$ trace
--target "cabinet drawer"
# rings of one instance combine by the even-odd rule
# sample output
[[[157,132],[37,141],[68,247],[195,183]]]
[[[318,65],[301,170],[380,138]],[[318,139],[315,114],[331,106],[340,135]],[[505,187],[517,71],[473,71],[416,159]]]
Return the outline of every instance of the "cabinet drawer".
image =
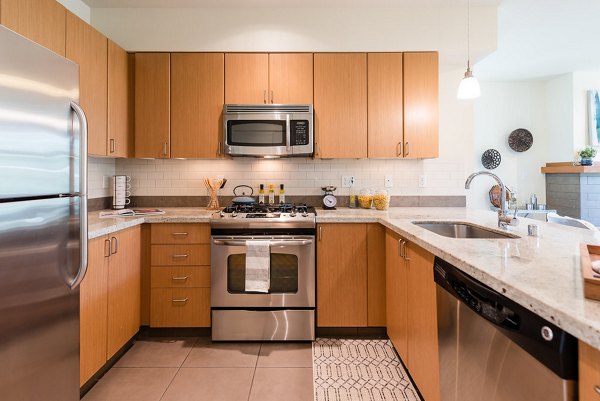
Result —
[[[581,341],[579,341],[579,401],[590,401],[600,399],[597,389],[600,389],[600,351]]]
[[[151,264],[152,266],[197,265],[210,265],[210,245],[193,245],[151,245]]]
[[[153,288],[151,294],[151,316],[150,323],[151,327],[210,327],[210,288]]]
[[[151,244],[210,244],[210,226],[207,224],[196,224],[184,223],[182,224],[153,224],[151,230]]]
[[[166,288],[170,287],[177,288],[189,288],[193,287],[210,288],[210,266],[152,266],[151,271],[151,284],[152,288]]]

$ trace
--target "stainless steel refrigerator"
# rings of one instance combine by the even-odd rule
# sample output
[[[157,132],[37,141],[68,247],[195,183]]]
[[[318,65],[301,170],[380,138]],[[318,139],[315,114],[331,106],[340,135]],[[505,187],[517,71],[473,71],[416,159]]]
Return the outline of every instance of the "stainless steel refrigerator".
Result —
[[[79,399],[79,286],[87,268],[87,208],[86,204],[87,154],[87,126],[85,115],[77,103],[79,96],[79,72],[78,65],[0,26],[0,398],[4,401],[74,401]]]

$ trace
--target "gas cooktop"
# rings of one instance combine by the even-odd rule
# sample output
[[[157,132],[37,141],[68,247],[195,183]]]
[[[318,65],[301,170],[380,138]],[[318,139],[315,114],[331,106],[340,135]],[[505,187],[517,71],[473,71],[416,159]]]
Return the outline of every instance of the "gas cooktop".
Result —
[[[314,228],[316,225],[316,213],[315,209],[304,204],[262,204],[240,205],[227,206],[219,212],[215,212],[211,217],[211,228],[219,228],[238,229],[236,228],[267,229],[308,228]]]

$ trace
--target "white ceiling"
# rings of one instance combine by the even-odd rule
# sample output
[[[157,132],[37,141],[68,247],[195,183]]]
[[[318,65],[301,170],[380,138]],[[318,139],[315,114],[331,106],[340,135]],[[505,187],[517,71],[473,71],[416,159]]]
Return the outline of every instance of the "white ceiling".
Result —
[[[600,71],[600,0],[503,0],[498,9],[498,47],[496,52],[476,64],[474,72],[479,78],[486,80],[518,80],[543,79],[575,71]]]
[[[181,0],[83,0],[84,3],[93,8],[176,8],[199,7],[276,7],[280,8],[285,7],[329,7],[379,7],[432,6],[445,6],[462,5],[466,4],[467,0],[299,0]],[[471,4],[476,5],[497,5],[502,0],[471,0]]]

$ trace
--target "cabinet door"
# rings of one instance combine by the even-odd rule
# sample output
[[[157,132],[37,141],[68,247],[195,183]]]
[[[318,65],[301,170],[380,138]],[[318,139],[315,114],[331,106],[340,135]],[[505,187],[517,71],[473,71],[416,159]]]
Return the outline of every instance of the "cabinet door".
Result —
[[[600,390],[600,351],[581,341],[579,341],[579,401],[596,401],[600,398],[599,394]]]
[[[230,104],[263,104],[267,103],[268,88],[269,84],[268,69],[268,54],[264,53],[227,53],[225,56],[225,103]]]
[[[269,95],[268,102],[276,104],[313,104],[313,53],[300,53],[288,54],[278,53],[276,54],[269,54]]]
[[[367,158],[367,65],[365,53],[320,53],[314,55],[314,101],[315,115],[316,157],[325,158]]]
[[[366,224],[320,224],[318,230],[317,253],[317,325],[323,327],[367,327],[367,237]]]
[[[89,241],[88,270],[86,275],[80,286],[80,386],[88,381],[106,362],[107,336],[107,287],[109,255],[108,245],[106,237],[101,237]]]
[[[51,50],[65,57],[66,9],[55,0],[2,0],[0,3],[0,23],[10,29]]]
[[[170,158],[170,53],[136,53],[135,58],[135,158]]]
[[[408,262],[408,333],[408,368],[415,383],[426,400],[431,401],[440,401],[438,347],[437,324],[436,289],[433,273],[434,256],[424,249],[412,243],[407,243],[405,247],[405,255]]]
[[[66,57],[80,66],[80,103],[85,111],[88,122],[88,149],[89,155],[107,156],[107,121],[108,55],[108,45],[107,38],[72,13],[67,12],[66,37]]]
[[[403,57],[402,53],[368,53],[368,158],[391,158],[402,157],[403,129]]]
[[[404,69],[404,157],[411,158],[437,158],[439,153],[438,146],[438,53],[431,52],[423,53],[404,53],[403,59]]]
[[[140,326],[140,271],[141,237],[140,227],[138,226],[117,233],[111,236],[112,254],[110,258],[108,271],[107,346],[106,360],[110,359],[120,348],[136,334]]]
[[[172,53],[171,58],[171,91],[172,95],[171,114],[171,158],[219,158],[223,156],[222,145],[222,129],[223,125],[222,114],[224,99],[224,55],[220,53]]]
[[[368,263],[368,292],[367,290],[368,299],[367,303],[368,309],[368,326],[373,327],[382,327],[386,325],[386,241],[385,227],[378,223],[373,224],[367,224]]]
[[[133,94],[130,91],[129,75],[130,75],[129,57],[126,51],[110,40],[108,42],[108,153],[109,156],[118,157],[128,157],[133,156],[133,132],[131,132],[131,119],[130,98]]]
[[[407,298],[408,280],[406,264],[404,260],[400,255],[402,238],[399,235],[388,229],[386,232],[386,320],[388,336],[392,342],[396,350],[405,364],[408,362],[408,316]]]

